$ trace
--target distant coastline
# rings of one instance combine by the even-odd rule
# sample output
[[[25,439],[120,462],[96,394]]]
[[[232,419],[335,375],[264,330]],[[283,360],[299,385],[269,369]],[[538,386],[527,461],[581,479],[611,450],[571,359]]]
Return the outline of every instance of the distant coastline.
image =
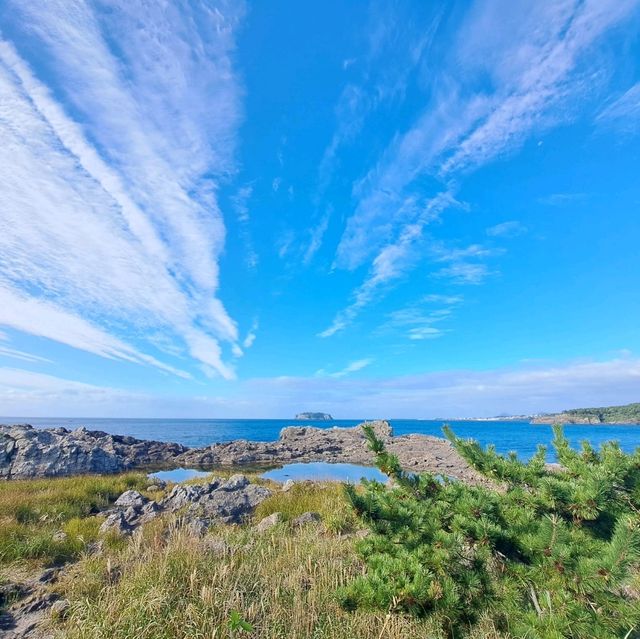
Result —
[[[458,418],[457,421],[491,422],[502,421],[529,421],[534,424],[552,424],[556,423],[567,424],[579,424],[592,425],[607,424],[640,425],[640,403],[632,403],[625,405],[601,407],[568,409],[557,413],[543,413],[531,415],[521,415],[501,416],[482,418]]]

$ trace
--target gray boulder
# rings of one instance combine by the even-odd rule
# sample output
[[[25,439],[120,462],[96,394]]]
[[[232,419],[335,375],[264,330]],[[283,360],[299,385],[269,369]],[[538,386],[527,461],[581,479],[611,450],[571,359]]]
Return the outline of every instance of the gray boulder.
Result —
[[[119,511],[110,514],[101,525],[99,531],[101,534],[112,533],[116,533],[120,535],[129,535],[133,530],[133,522],[128,521],[124,513]]]
[[[272,494],[268,489],[251,483],[244,475],[235,475],[227,480],[214,478],[206,484],[192,485],[176,485],[166,497],[158,502],[150,500],[135,491],[127,491],[120,496],[100,528],[101,532],[114,531],[125,535],[129,534],[139,526],[164,513],[178,513],[183,523],[191,528],[199,535],[204,535],[212,523],[240,523],[250,516],[257,505]]]
[[[114,505],[118,507],[127,508],[140,508],[150,501],[150,500],[137,491],[133,490],[128,490],[121,494],[119,498],[115,501]]]
[[[282,513],[276,512],[264,518],[252,529],[258,533],[262,533],[267,531],[278,525],[283,520]]]
[[[301,527],[309,524],[321,522],[321,517],[318,513],[314,512],[306,512],[296,518],[291,522],[293,527]]]

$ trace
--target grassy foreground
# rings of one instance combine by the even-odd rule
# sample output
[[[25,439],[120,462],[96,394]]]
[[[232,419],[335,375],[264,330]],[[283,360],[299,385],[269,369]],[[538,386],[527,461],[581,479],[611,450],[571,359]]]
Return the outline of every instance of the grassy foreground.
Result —
[[[123,492],[128,489],[144,490],[150,482],[143,473],[131,473],[115,476],[100,476],[8,481],[0,482],[0,581],[13,571],[52,565],[73,559],[79,556],[89,543],[97,539],[100,520],[93,515],[111,503]]]
[[[254,638],[376,638],[435,637],[428,622],[376,612],[347,613],[340,606],[335,592],[364,570],[355,550],[359,523],[339,484],[298,484],[289,492],[274,491],[274,495],[259,506],[252,521],[243,526],[220,526],[201,539],[167,517],[150,523],[128,542],[114,537],[104,540],[101,553],[86,552],[97,539],[101,519],[94,514],[109,505],[125,490],[132,488],[145,492],[149,482],[145,475],[136,473],[116,476],[7,481],[0,484],[0,582],[25,580],[43,568],[70,561],[55,589],[72,603],[66,619],[52,620],[50,630],[58,637],[97,639]],[[254,523],[275,511],[283,514],[283,523],[260,535],[251,529]],[[294,529],[290,520],[307,511],[319,512],[324,522]],[[250,625],[252,630],[243,630],[237,619]]]
[[[49,632],[62,639],[259,639],[459,639],[552,639],[593,637],[635,639],[640,637],[640,449],[629,456],[611,443],[598,452],[585,445],[581,452],[573,451],[557,429],[555,445],[563,470],[546,468],[543,449],[526,464],[447,433],[458,452],[477,469],[500,483],[499,491],[405,473],[372,432],[367,432],[379,468],[395,480],[391,488],[372,482],[346,490],[337,483],[300,483],[285,493],[273,483],[273,495],[259,506],[252,520],[241,526],[218,526],[201,538],[167,515],[150,522],[128,539],[113,537],[100,540],[100,551],[95,549],[101,519],[94,515],[130,487],[148,493],[149,480],[143,475],[6,482],[0,485],[0,578],[14,581],[56,562],[70,562],[54,587],[70,604],[63,619],[51,619]],[[263,533],[253,529],[257,521],[277,511],[283,520]],[[319,513],[322,521],[296,528],[294,518],[309,510]]]

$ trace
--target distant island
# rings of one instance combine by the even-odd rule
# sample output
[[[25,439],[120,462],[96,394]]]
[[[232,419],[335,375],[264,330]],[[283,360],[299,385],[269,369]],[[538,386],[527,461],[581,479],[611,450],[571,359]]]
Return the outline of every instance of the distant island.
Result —
[[[330,421],[334,419],[330,414],[326,413],[318,412],[301,412],[303,413],[298,413],[295,417],[296,420],[313,420]]]
[[[532,423],[538,423],[542,424],[551,423],[588,424],[602,424],[613,423],[640,424],[640,403],[633,403],[621,406],[616,406],[589,408],[582,408],[566,410],[560,413],[554,414],[543,414],[532,417]]]

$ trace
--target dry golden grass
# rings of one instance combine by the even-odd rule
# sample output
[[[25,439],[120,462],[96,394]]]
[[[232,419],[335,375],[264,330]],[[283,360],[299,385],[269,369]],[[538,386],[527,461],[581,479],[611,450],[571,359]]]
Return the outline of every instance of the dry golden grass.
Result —
[[[263,534],[255,533],[250,526],[219,527],[201,539],[167,521],[154,521],[121,550],[108,550],[100,557],[88,557],[75,566],[61,586],[72,605],[71,613],[60,633],[70,639],[201,639],[238,637],[304,639],[408,639],[414,637],[437,637],[427,622],[376,612],[349,613],[341,609],[336,598],[336,590],[363,570],[354,550],[354,537],[334,533],[322,524],[295,530],[286,521]],[[314,510],[326,516],[339,514],[347,508],[339,485],[301,485],[287,493],[277,493],[260,507],[255,520],[277,510],[289,519],[307,510]],[[234,611],[253,626],[253,631],[231,630],[229,623]]]

